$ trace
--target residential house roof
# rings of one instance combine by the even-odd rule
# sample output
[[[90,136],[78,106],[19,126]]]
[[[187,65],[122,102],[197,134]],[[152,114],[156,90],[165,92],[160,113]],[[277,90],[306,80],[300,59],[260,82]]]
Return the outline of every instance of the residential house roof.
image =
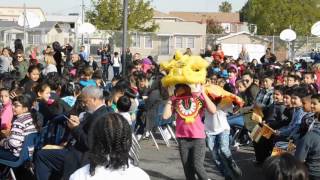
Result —
[[[18,29],[20,30],[24,28],[20,26],[19,26],[17,22],[11,21],[0,21],[0,29]],[[41,30],[43,29],[44,31],[48,31],[52,29],[56,24],[57,26],[57,22],[51,21],[43,21],[45,22],[41,22],[39,26],[31,29],[34,30]]]
[[[223,36],[217,39],[217,41],[221,41],[227,39],[237,36],[242,35],[252,36],[254,38],[264,41],[268,42],[270,41],[266,38],[264,38],[260,36],[254,36],[248,32],[244,31],[240,31],[242,32],[232,33],[228,35],[224,36]]]
[[[165,21],[161,22],[158,22],[159,26],[158,35],[161,34],[168,36],[175,35],[199,35],[197,36],[205,35],[206,33],[206,25],[193,22],[170,22]]]
[[[240,23],[240,17],[239,13],[230,13],[212,12],[177,12],[173,11],[175,12],[169,12],[169,15],[178,17],[184,19],[185,21],[198,22],[202,22],[207,19],[212,19],[216,21],[216,22],[225,23]]]
[[[154,13],[153,18],[156,19],[175,19],[179,21],[183,21],[184,20],[179,17],[176,17],[166,13],[155,10],[152,12]]]
[[[66,15],[68,16],[58,15],[48,15],[47,16],[46,15],[47,21],[51,21],[62,22],[74,23],[78,21],[79,17],[78,16],[74,16]]]

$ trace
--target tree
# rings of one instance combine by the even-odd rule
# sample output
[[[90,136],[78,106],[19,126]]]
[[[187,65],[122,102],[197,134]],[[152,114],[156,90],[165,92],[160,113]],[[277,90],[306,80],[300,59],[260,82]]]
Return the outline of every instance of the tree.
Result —
[[[258,34],[263,35],[270,35],[279,34],[283,30],[290,27],[299,35],[310,35],[310,29],[313,23],[314,23],[320,19],[320,12],[319,0],[267,0],[249,0],[243,7],[240,12],[241,20],[246,21],[252,24],[256,24],[258,28]]]
[[[92,0],[93,5],[94,9],[86,12],[86,18],[100,30],[115,30],[119,31],[122,30],[122,11],[123,7],[122,4],[122,0]],[[151,32],[155,31],[158,27],[153,20],[153,9],[150,5],[150,1],[138,0],[129,0],[128,5],[128,30],[131,30],[147,32]]]
[[[207,29],[206,27],[207,34],[220,34],[224,33],[224,29],[223,28],[219,23],[212,19],[207,19],[206,24],[207,22]]]
[[[225,1],[220,4],[222,5],[219,5],[219,10],[220,12],[229,13],[232,11],[232,5],[227,1]]]

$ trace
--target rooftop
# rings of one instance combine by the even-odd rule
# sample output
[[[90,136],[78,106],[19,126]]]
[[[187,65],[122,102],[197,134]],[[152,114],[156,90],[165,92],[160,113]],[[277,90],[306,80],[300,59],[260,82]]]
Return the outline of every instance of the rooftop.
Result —
[[[216,21],[216,22],[225,23],[240,23],[240,17],[239,13],[230,13],[212,12],[178,12],[172,11],[174,12],[169,12],[169,15],[173,16],[178,17],[185,20],[185,21],[196,22],[203,22],[203,20],[210,19],[212,19]]]

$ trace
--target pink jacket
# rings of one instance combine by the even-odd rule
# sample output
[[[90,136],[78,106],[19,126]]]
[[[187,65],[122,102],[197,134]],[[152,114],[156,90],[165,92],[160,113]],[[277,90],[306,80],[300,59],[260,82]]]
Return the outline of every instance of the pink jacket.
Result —
[[[9,129],[10,131],[13,117],[13,107],[11,101],[8,103],[3,105],[2,109],[0,111],[0,115],[1,125],[0,129],[3,130],[7,130]]]

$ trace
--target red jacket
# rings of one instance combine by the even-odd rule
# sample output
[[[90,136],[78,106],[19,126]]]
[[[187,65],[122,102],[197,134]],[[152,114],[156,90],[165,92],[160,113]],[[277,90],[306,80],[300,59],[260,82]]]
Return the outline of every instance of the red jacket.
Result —
[[[222,51],[214,51],[212,55],[214,61],[216,61],[220,63],[222,63],[224,60],[224,52]]]

